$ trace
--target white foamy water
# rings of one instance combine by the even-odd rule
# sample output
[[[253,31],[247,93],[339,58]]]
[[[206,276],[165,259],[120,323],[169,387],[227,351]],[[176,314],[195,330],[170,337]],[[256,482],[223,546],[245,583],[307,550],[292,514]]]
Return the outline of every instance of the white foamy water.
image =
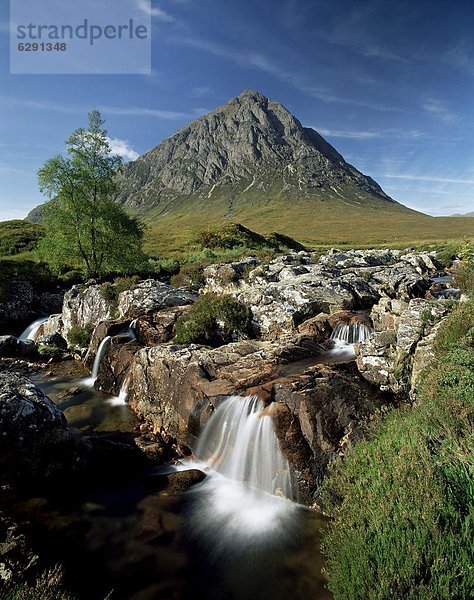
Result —
[[[47,320],[48,322],[49,317],[43,317],[36,320],[27,327],[21,334],[18,339],[23,340],[29,339],[35,341],[39,329]]]
[[[362,342],[370,336],[372,329],[368,326],[362,323],[352,323],[350,324],[338,323],[334,329],[330,339],[343,341],[347,344],[354,344]]]
[[[112,397],[107,400],[108,403],[113,406],[125,406],[127,403],[128,393],[131,380],[129,373],[125,378],[122,384],[118,397]]]
[[[273,494],[281,495],[291,499],[295,497],[289,463],[280,450],[271,415],[262,414],[264,405],[256,396],[246,397],[233,396],[224,401],[214,413],[200,436],[196,452],[197,459],[207,464],[213,469],[226,477],[246,484],[254,488]]]
[[[91,376],[83,380],[82,379],[82,384],[88,387],[93,387],[97,378],[99,374],[101,362],[106,351],[108,345],[111,339],[111,336],[106,336],[102,341],[99,347],[94,360],[93,368]]]

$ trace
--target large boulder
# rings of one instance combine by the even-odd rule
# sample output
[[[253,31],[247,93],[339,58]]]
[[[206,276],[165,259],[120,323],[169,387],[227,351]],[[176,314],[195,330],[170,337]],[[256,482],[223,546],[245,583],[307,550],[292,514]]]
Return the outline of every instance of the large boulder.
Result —
[[[6,336],[0,336],[0,358],[5,358],[22,357],[29,358],[37,356],[37,348],[36,343],[32,340],[27,339],[25,340],[18,339],[14,336],[8,335]]]
[[[61,410],[28,379],[20,374],[9,372],[0,372],[0,472],[2,481],[13,481],[19,484],[25,484],[37,480],[42,481],[60,473],[71,458],[74,447],[73,439]]]
[[[377,331],[359,345],[357,361],[357,365],[364,378],[382,390],[413,398],[413,386],[417,381],[419,374],[431,351],[437,324],[449,314],[451,308],[449,303],[442,301],[434,301],[415,297],[407,303],[384,302],[373,310],[375,324],[378,330],[384,324],[389,327],[385,330]],[[393,313],[386,309],[391,306],[395,309]],[[416,374],[411,373],[414,367]],[[421,350],[424,346],[426,351]]]
[[[98,323],[112,318],[112,312],[113,308],[110,302],[104,296],[101,285],[75,285],[65,294],[62,312],[62,330],[58,332],[69,342],[69,333],[74,326],[82,328],[89,326],[94,326]]]
[[[347,452],[367,433],[368,425],[374,414],[383,409],[389,400],[363,380],[353,363],[338,366],[316,365],[300,373],[271,382],[273,402],[270,406],[281,448],[289,460],[298,478],[300,491],[305,501],[311,501],[330,463]]]
[[[189,305],[195,302],[198,297],[197,293],[181,288],[175,288],[167,284],[154,280],[148,280],[139,284],[132,289],[124,291],[119,295],[118,304],[118,312],[119,318],[127,318],[134,319],[140,316],[150,314],[166,308]]]
[[[59,291],[57,292],[45,292],[37,290],[32,282],[28,281],[12,281],[8,283],[5,299],[0,302],[0,333],[6,332],[8,326],[19,323],[26,324],[42,315],[58,312],[61,308],[63,299],[63,293]]]

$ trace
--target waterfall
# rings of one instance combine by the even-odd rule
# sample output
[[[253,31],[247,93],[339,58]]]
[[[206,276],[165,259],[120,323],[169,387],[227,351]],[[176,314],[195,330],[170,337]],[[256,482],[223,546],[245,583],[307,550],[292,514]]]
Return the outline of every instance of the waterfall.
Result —
[[[281,452],[271,416],[262,413],[264,405],[256,396],[244,397],[233,396],[224,401],[214,413],[200,436],[196,452],[197,459],[208,464],[211,468],[230,479],[240,481],[252,487],[273,494],[282,495],[291,499],[294,495],[289,464]]]
[[[357,322],[349,324],[338,323],[332,332],[331,339],[343,341],[347,344],[354,344],[362,342],[370,336],[372,329],[363,323]]]
[[[82,382],[89,387],[93,387],[96,380],[99,374],[100,366],[107,347],[111,339],[111,336],[106,336],[102,341],[99,347],[95,357],[92,372],[91,377],[87,378]]]
[[[18,339],[23,340],[29,339],[30,340],[35,340],[39,329],[41,325],[48,321],[49,317],[43,317],[36,320],[27,327],[19,337]]]
[[[128,334],[131,340],[136,340],[136,334],[135,330],[137,322],[138,319],[134,319],[130,324],[128,331]]]
[[[131,381],[130,373],[128,373],[124,379],[118,397],[113,397],[108,399],[107,401],[110,405],[115,406],[122,406],[126,405],[127,401],[128,393]]]

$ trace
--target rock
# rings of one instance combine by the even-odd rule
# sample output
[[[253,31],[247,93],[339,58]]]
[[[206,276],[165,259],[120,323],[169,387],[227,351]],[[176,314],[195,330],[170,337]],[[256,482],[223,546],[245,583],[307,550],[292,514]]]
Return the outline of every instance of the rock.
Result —
[[[133,440],[139,449],[151,462],[162,463],[169,458],[169,447],[160,436],[141,435]]]
[[[38,332],[39,335],[46,336],[52,335],[57,333],[60,334],[63,330],[63,325],[62,314],[52,314],[49,318],[41,327]]]
[[[24,357],[29,358],[37,357],[38,351],[38,344],[32,340],[27,339],[25,340],[18,340],[18,344],[19,352],[20,356]]]
[[[345,453],[360,439],[367,433],[367,427],[372,415],[384,406],[386,399],[369,385],[363,381],[353,364],[333,366],[318,365],[298,375],[273,381],[273,409],[272,413],[281,447],[297,474],[304,501],[310,501],[320,483],[329,463]]]
[[[332,250],[314,263],[311,254],[302,251],[279,257],[250,271],[244,269],[241,262],[228,265],[213,265],[204,269],[205,283],[204,292],[230,293],[251,308],[257,326],[263,339],[274,339],[293,334],[300,324],[322,312],[332,314],[344,310],[353,310],[369,309],[384,297],[399,301],[405,301],[424,295],[429,286],[428,276],[434,263],[430,256],[404,255],[399,251],[383,250],[369,250],[347,251]]]
[[[46,345],[53,346],[62,350],[67,350],[68,345],[66,340],[57,332],[53,332],[53,333],[42,335],[38,337],[36,341],[38,345]]]
[[[417,345],[413,356],[410,380],[410,398],[412,401],[416,400],[417,394],[417,387],[424,371],[435,362],[434,346],[439,330],[445,318],[442,318],[432,329],[430,333],[421,339]]]
[[[155,312],[165,308],[184,306],[194,303],[198,297],[197,293],[180,288],[174,288],[167,284],[154,280],[147,280],[134,287],[134,289],[124,291],[120,294],[118,302],[118,313],[120,318],[128,318],[132,319]]]
[[[0,357],[14,357],[20,355],[20,347],[17,338],[13,336],[9,335],[10,336],[0,336]]]
[[[82,328],[93,325],[111,318],[112,307],[109,301],[105,299],[100,285],[75,285],[65,294],[62,312],[62,327],[60,333],[69,343],[69,332],[74,325]]]
[[[20,525],[4,512],[0,510],[0,593],[5,586],[13,586],[22,582],[36,572],[40,560],[37,554],[33,551],[30,543]]]
[[[234,343],[215,349],[192,345],[188,347],[182,346],[159,346],[152,348],[143,348],[135,356],[131,368],[132,386],[129,397],[129,404],[137,414],[148,422],[152,431],[158,434],[163,428],[174,436],[189,438],[194,441],[212,412],[214,406],[237,390],[243,391],[248,387],[257,385],[272,372],[276,363],[276,356],[271,352],[278,347],[267,342],[248,341]]]
[[[20,484],[28,484],[33,480],[44,480],[61,473],[68,464],[74,448],[72,436],[67,427],[66,419],[58,407],[27,378],[13,372],[5,373],[0,372],[0,471],[2,479]]]
[[[105,480],[118,478],[123,481],[123,477],[133,475],[144,467],[147,463],[146,457],[141,453],[135,445],[97,436],[85,436],[80,439],[77,449],[76,467],[78,474],[86,477],[88,481],[93,480],[97,480],[100,484]]]
[[[149,485],[161,495],[168,496],[176,496],[180,495],[186,491],[191,487],[199,483],[205,479],[206,475],[202,471],[195,469],[191,469],[184,471],[179,471],[165,475],[154,476],[152,481],[149,480]]]
[[[8,287],[5,298],[0,304],[0,323],[3,325],[14,324],[20,322],[26,324],[36,319],[42,315],[49,314],[61,310],[63,295],[62,291],[53,293],[40,291],[35,288],[34,282],[13,280],[8,282]]]
[[[82,424],[88,423],[92,415],[93,411],[92,407],[85,405],[80,405],[76,406],[70,406],[64,410],[64,415],[66,418],[69,425],[76,428],[80,428]]]
[[[128,376],[129,368],[134,356],[139,351],[140,347],[136,341],[124,341],[117,338],[112,338],[108,344],[100,365],[99,374],[95,385],[96,389],[118,396],[125,379]]]
[[[374,313],[374,322],[379,329],[382,324],[393,325],[392,329],[375,332],[366,340],[359,345],[359,355],[357,359],[357,365],[361,373],[367,380],[376,385],[382,390],[402,395],[405,399],[413,395],[411,387],[417,380],[417,375],[413,378],[412,373],[414,356],[421,341],[430,336],[434,327],[450,312],[450,307],[445,303],[416,298],[407,303],[393,304],[394,311],[393,315],[387,308],[393,306],[391,301],[383,302]],[[418,360],[420,365],[423,361],[420,354]],[[416,371],[421,368],[416,365]]]
[[[147,346],[154,346],[165,343],[172,340],[176,333],[176,326],[177,320],[189,310],[190,306],[185,305],[158,311],[149,316],[138,319],[135,329],[137,341],[142,345]]]
[[[203,276],[205,284],[206,291],[221,293],[225,290],[226,293],[237,292],[244,279],[246,274],[253,268],[257,266],[258,262],[256,258],[251,257],[240,261],[228,264],[216,265],[211,265],[205,268],[203,272]]]

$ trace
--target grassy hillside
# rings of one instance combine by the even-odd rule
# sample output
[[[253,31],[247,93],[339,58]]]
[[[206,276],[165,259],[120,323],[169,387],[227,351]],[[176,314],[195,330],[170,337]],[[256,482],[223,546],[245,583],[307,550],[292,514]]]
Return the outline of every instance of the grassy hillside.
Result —
[[[435,363],[425,376],[416,405],[393,410],[382,422],[374,425],[371,440],[357,444],[354,452],[342,463],[335,465],[326,478],[323,489],[326,508],[334,518],[324,535],[323,550],[327,557],[327,575],[335,600],[391,600],[400,598],[418,600],[464,600],[474,597],[474,355],[474,256],[470,271],[465,271],[460,283],[470,295],[469,301],[458,306],[444,325],[437,339]]]
[[[20,220],[12,220],[8,221],[0,222],[0,256],[11,256],[29,253],[35,250],[38,242],[43,235],[43,226]]]
[[[457,240],[474,235],[474,222],[473,218],[430,217],[396,204],[379,201],[365,201],[363,205],[334,197],[323,200],[302,196],[293,200],[279,199],[263,203],[250,196],[245,202],[241,200],[235,205],[222,198],[195,198],[176,203],[172,210],[170,206],[154,209],[142,215],[148,226],[146,237],[146,249],[153,255],[179,253],[192,247],[196,229],[225,220],[237,222],[263,235],[277,231],[290,236],[305,245],[312,247],[329,246],[396,245]]]

